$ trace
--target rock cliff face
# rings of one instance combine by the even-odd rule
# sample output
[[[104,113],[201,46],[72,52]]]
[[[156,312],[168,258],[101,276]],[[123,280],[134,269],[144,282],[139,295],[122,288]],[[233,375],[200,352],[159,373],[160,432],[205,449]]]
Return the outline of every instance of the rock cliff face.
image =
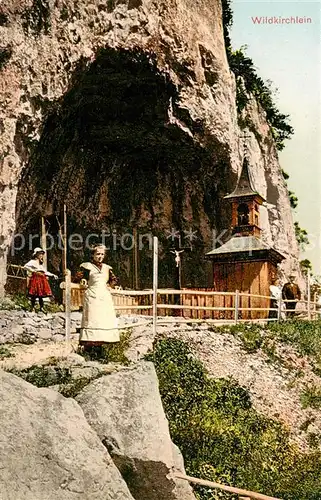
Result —
[[[1,7],[0,22],[1,47],[0,54],[0,85],[1,147],[0,182],[1,197],[0,288],[4,285],[6,255],[15,230],[25,235],[39,232],[39,213],[45,214],[54,237],[58,231],[56,219],[66,202],[69,218],[68,233],[97,233],[100,240],[103,230],[112,234],[106,242],[111,248],[109,259],[125,286],[132,286],[132,252],[128,250],[131,240],[126,234],[139,227],[139,234],[157,234],[161,242],[160,285],[171,286],[174,268],[169,232],[174,228],[182,233],[182,243],[187,245],[187,232],[194,231],[193,251],[184,255],[184,285],[211,285],[209,267],[204,261],[204,254],[213,248],[213,231],[227,238],[231,214],[222,197],[234,188],[244,155],[235,101],[235,81],[226,59],[222,22],[222,8],[219,0],[106,0],[9,0],[4,0]],[[298,252],[286,188],[282,177],[274,143],[263,113],[253,101],[248,110],[255,128],[248,131],[248,153],[256,188],[268,201],[262,209],[263,237],[288,257],[283,266],[284,272],[296,266]],[[140,286],[151,286],[151,252],[146,239],[139,253]],[[76,265],[83,257],[82,244],[78,244],[79,250],[70,253],[70,267]],[[30,246],[28,241],[15,259],[24,257]]]

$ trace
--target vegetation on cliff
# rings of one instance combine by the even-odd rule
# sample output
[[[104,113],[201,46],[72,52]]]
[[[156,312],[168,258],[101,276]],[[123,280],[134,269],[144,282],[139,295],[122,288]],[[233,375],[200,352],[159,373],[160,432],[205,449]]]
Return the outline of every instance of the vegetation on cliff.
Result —
[[[200,362],[196,360],[186,344],[180,340],[166,339],[157,343],[152,358],[155,364],[159,380],[161,395],[166,414],[169,420],[171,436],[183,453],[187,473],[194,476],[249,489],[289,500],[317,500],[321,494],[321,454],[319,450],[305,455],[294,445],[290,443],[288,432],[281,424],[256,413],[252,407],[249,393],[230,380],[210,379]],[[196,494],[200,500],[211,500],[218,497],[209,488],[197,487]],[[232,499],[232,495],[221,492],[219,498]],[[301,330],[299,337],[304,336]]]
[[[236,97],[238,112],[244,110],[252,95],[265,111],[267,121],[270,126],[271,132],[278,150],[284,149],[284,140],[291,138],[294,132],[292,126],[288,123],[290,115],[286,115],[280,112],[275,105],[273,91],[270,82],[265,82],[258,75],[254,64],[251,58],[246,55],[246,47],[241,47],[240,49],[233,51],[230,37],[229,30],[233,23],[233,13],[231,7],[231,0],[222,0],[223,16],[223,26],[225,43],[229,65],[236,78]]]
[[[51,25],[50,20],[50,5],[48,0],[33,0],[32,5],[25,9],[22,13],[22,25],[24,30],[26,34],[30,33],[35,36],[39,36],[41,32],[48,34],[50,30]]]
[[[300,249],[303,251],[305,250],[305,246],[309,244],[308,234],[306,230],[300,227],[299,222],[294,222],[295,235]],[[294,211],[297,207],[299,202],[297,197],[293,191],[289,190],[288,193],[291,207]],[[301,262],[303,269],[309,268],[312,269],[310,261],[306,259]],[[285,181],[289,180],[289,174],[282,169],[282,174]]]
[[[246,107],[252,95],[266,112],[266,119],[270,127],[271,133],[277,149],[284,150],[284,141],[291,138],[294,133],[294,129],[289,123],[289,115],[284,114],[279,111],[274,101],[274,92],[271,81],[265,82],[258,74],[252,59],[246,55],[246,45],[234,51],[233,52],[230,36],[230,29],[233,23],[233,12],[231,8],[231,0],[222,0],[223,16],[223,27],[226,50],[230,68],[235,75],[236,81],[236,102],[239,115],[239,122],[241,127],[248,127],[255,135],[259,142],[260,140],[259,134],[256,130],[249,116],[241,116],[243,109],[246,114]],[[309,244],[308,235],[306,230],[301,228],[298,222],[295,222],[294,227],[297,241],[301,250],[305,251],[305,246]],[[298,199],[294,192],[289,190],[288,193],[291,206],[294,210],[298,204]],[[285,182],[290,176],[284,171],[282,172]]]

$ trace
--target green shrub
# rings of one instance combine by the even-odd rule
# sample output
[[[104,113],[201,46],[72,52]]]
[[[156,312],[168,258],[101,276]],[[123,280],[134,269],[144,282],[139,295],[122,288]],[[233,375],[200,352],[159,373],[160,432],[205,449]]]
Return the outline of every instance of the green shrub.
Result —
[[[33,0],[32,5],[29,7],[24,9],[21,15],[23,28],[26,34],[32,33],[33,35],[38,36],[42,31],[46,34],[48,34],[50,29],[50,5],[48,0]]]
[[[293,320],[280,323],[274,323],[270,324],[266,327],[264,327],[270,337],[272,337],[281,342],[289,344],[296,348],[301,355],[306,355],[316,357],[320,356],[321,352],[321,320],[316,321],[300,320]]]
[[[30,302],[26,294],[21,292],[15,294],[10,296],[10,301],[14,304],[14,308],[19,309],[26,310],[30,310],[31,304],[30,306]]]
[[[15,368],[7,370],[9,372],[22,378],[28,382],[38,387],[49,387],[55,385],[59,385],[59,393],[68,398],[74,398],[83,388],[94,380],[104,375],[104,373],[99,373],[91,377],[82,377],[72,378],[72,374],[70,369],[66,367],[60,367],[56,364],[60,361],[57,357],[50,359],[50,364],[46,365],[34,365],[26,369],[20,370]]]
[[[16,308],[15,304],[10,298],[6,297],[0,299],[0,310],[13,310]]]
[[[3,346],[0,346],[0,359],[8,358],[13,357],[16,355],[13,353],[7,348]]]
[[[247,352],[251,353],[256,351],[260,348],[262,344],[262,340],[261,329],[255,325],[251,325],[242,329],[239,336],[243,343],[244,348]]]
[[[113,362],[128,365],[129,361],[126,356],[125,353],[129,346],[130,339],[131,333],[131,329],[127,329],[120,333],[120,341],[115,343],[105,344],[101,346],[93,346],[89,347],[85,350],[80,346],[77,352],[82,355],[86,360],[91,360],[98,361],[102,363],[109,363]]]
[[[100,373],[96,375],[91,377],[79,377],[66,382],[60,385],[59,390],[60,393],[65,397],[70,398],[74,398],[80,393],[82,389],[92,382],[92,381],[97,379],[104,375],[104,373]]]
[[[276,355],[276,351],[275,347],[277,342],[287,344],[292,346],[297,350],[300,355],[310,357],[314,372],[321,375],[321,320],[314,321],[304,320],[286,320],[288,321],[278,323],[272,322],[266,325],[261,325],[249,323],[244,323],[230,326],[216,327],[212,327],[211,330],[218,333],[228,333],[233,335],[242,341],[244,349],[250,352],[254,352],[261,348],[271,359],[281,361]]]
[[[159,341],[155,346],[154,352],[146,358],[155,362],[163,405],[168,419],[173,440],[180,448],[184,457],[187,474],[205,479],[241,487],[290,500],[316,500],[321,493],[321,452],[308,455],[301,454],[296,447],[290,443],[288,431],[279,423],[257,414],[252,408],[249,393],[231,380],[209,378],[202,364],[195,359],[187,344],[179,340],[168,339]],[[232,499],[232,494],[220,493],[216,497],[211,489],[196,486],[195,490],[198,499],[205,500],[220,498]]]
[[[7,298],[8,307],[1,307],[1,301],[0,304],[0,308],[7,309],[18,309],[28,311],[31,309],[31,304],[29,299],[25,293],[19,292]],[[54,313],[63,311],[63,307],[55,302],[44,302],[44,310],[48,313]]]
[[[271,132],[276,144],[277,149],[282,150],[284,147],[284,140],[289,138],[293,135],[294,131],[288,122],[289,116],[281,113],[277,108],[274,102],[273,92],[270,83],[265,83],[257,74],[253,61],[245,53],[245,47],[242,47],[234,52],[231,48],[227,51],[230,68],[234,72],[236,79],[236,100],[238,111],[241,112],[246,106],[250,99],[251,94],[255,97],[256,101],[260,104],[266,113],[266,119],[270,126]]]
[[[7,370],[7,371],[16,375],[22,378],[28,382],[38,387],[48,387],[54,385],[66,383],[71,380],[71,374],[69,368],[62,368],[57,366],[43,365],[34,365],[30,367],[22,370],[13,369]]]
[[[311,407],[317,409],[321,409],[321,387],[313,384],[314,385],[307,386],[303,392],[301,393],[300,400],[303,408],[306,408]]]

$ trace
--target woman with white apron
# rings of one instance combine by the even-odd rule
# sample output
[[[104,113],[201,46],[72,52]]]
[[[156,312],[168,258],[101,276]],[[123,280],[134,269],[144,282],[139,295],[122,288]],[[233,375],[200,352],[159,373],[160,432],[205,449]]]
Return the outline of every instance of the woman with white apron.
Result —
[[[119,342],[119,331],[117,325],[117,320],[111,293],[108,288],[108,284],[113,285],[117,280],[113,273],[111,267],[103,262],[105,257],[106,249],[103,245],[97,245],[92,251],[92,255],[91,262],[85,262],[80,265],[80,270],[76,276],[77,280],[86,288],[84,298],[83,310],[79,341],[80,345],[87,346],[93,346],[102,345],[106,343]]]

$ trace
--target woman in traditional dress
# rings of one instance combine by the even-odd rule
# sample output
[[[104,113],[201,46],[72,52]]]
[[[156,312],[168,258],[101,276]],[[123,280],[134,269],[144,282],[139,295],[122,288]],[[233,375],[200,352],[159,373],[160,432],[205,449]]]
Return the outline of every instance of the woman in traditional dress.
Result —
[[[102,245],[96,245],[92,251],[91,262],[85,262],[80,265],[80,270],[76,276],[76,280],[86,287],[84,298],[83,310],[79,341],[80,345],[87,347],[100,345],[119,341],[119,331],[117,327],[117,320],[113,303],[112,296],[108,288],[108,284],[112,286],[118,281],[112,272],[112,267],[102,262],[105,258],[106,248]]]
[[[272,279],[272,283],[269,288],[271,297],[270,302],[269,319],[277,319],[278,317],[278,312],[279,302],[282,295],[282,291],[279,285],[279,281],[277,277],[273,277]],[[283,310],[283,304],[281,304],[281,319],[284,319]]]
[[[39,247],[35,248],[33,254],[33,258],[29,262],[24,265],[24,268],[27,269],[29,276],[28,291],[28,295],[31,301],[31,309],[34,313],[35,309],[36,300],[39,299],[40,312],[44,312],[44,298],[53,296],[48,280],[49,276],[53,277],[57,280],[57,276],[47,271],[44,265],[44,257],[45,251]]]

